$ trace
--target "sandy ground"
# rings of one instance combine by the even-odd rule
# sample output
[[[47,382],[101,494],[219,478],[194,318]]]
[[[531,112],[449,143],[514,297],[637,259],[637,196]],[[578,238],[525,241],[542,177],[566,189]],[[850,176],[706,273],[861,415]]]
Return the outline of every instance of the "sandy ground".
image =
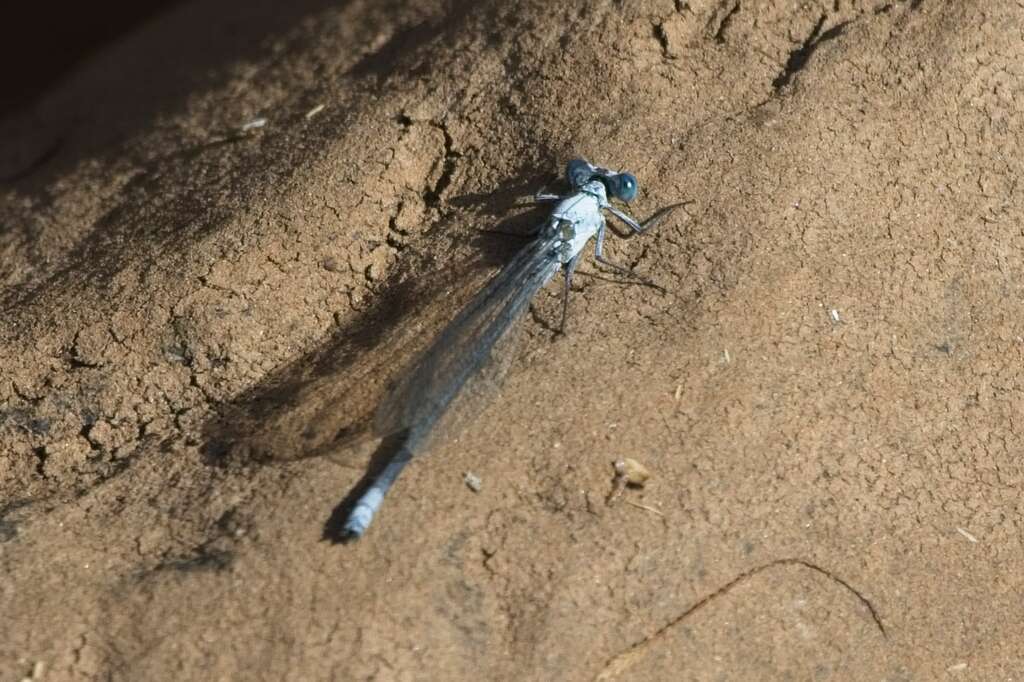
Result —
[[[1017,0],[721,0],[563,3],[541,2],[233,2],[185,4],[106,51],[30,110],[0,124],[0,680],[526,679],[531,680],[1011,680],[1024,674],[1021,498],[1024,202],[1018,185],[1024,141],[1024,4]],[[586,262],[576,282],[568,335],[556,338],[560,283],[545,288],[526,317],[501,387],[473,418],[406,471],[367,537],[354,545],[334,542],[339,509],[365,471],[372,444],[347,449],[337,436],[359,431],[394,372],[521,243],[483,229],[521,230],[543,215],[520,204],[576,154],[638,174],[643,190],[631,210],[643,217],[668,201],[693,201],[653,233],[609,244],[609,255],[654,279],[666,292],[620,282]],[[654,478],[608,505],[614,458],[641,460]],[[483,480],[478,494],[462,482],[467,470]],[[239,126],[261,117],[267,124],[238,135]]]

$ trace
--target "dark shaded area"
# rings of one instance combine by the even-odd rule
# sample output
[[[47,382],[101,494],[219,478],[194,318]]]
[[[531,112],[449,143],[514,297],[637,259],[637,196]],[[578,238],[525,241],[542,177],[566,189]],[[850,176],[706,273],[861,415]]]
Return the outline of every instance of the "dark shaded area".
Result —
[[[29,506],[31,502],[27,500],[15,500],[0,506],[0,543],[4,543],[14,539],[18,534],[18,526],[16,522],[9,518],[21,508]]]
[[[483,221],[494,225],[494,230],[478,233],[471,244],[477,256],[463,266],[435,265],[432,254],[408,250],[394,275],[375,291],[370,303],[349,323],[337,329],[320,347],[284,366],[222,408],[203,428],[203,452],[211,466],[230,462],[279,461],[323,455],[367,434],[374,406],[362,404],[370,393],[358,393],[364,376],[384,377],[385,385],[403,366],[394,355],[380,352],[381,345],[419,309],[424,308],[466,279],[470,269],[491,269],[504,265],[524,242],[519,236],[543,220],[548,207],[541,205],[510,215],[522,202],[522,189],[539,186],[535,180],[520,180],[492,195],[466,195],[451,202],[489,217],[504,212],[506,219],[493,218]],[[429,333],[417,335],[419,345],[424,347],[433,339]],[[406,348],[405,361],[416,355]],[[373,366],[362,362],[367,358],[375,358]],[[437,320],[438,329],[449,320]]]
[[[104,288],[131,261],[160,261],[182,251],[182,244],[201,239],[253,193],[280,182],[322,148],[322,144],[297,145],[285,134],[265,135],[261,130],[243,136],[237,130],[213,129],[205,140],[186,141],[179,152],[154,158],[124,144],[140,128],[152,125],[154,119],[179,111],[191,96],[224,83],[234,64],[266,58],[272,37],[284,35],[309,17],[345,5],[327,0],[304,0],[296,3],[252,2],[241,13],[236,2],[217,0],[206,3],[186,3],[168,8],[160,19],[124,38],[132,47],[102,55],[103,68],[92,70],[74,86],[90,94],[79,111],[62,109],[37,120],[35,114],[3,133],[28,150],[4,149],[0,181],[17,184],[19,193],[46,206],[50,200],[50,183],[71,165],[93,157],[110,168],[131,161],[138,171],[121,189],[121,201],[83,235],[58,268],[47,272],[45,256],[35,253],[32,234],[25,234],[30,262],[45,274],[34,281],[7,289],[0,301],[0,309],[20,308],[48,290],[68,285]],[[320,117],[317,125],[306,132],[309,139],[329,139],[348,114],[340,105]],[[290,118],[299,121],[307,103],[299,101]],[[269,155],[279,161],[266,169],[255,160]],[[11,221],[0,229],[20,230],[20,221]],[[286,130],[295,121],[278,120],[279,129]],[[118,59],[121,52],[134,54],[132,59]]]
[[[229,551],[215,548],[209,548],[205,546],[199,546],[191,556],[178,557],[164,561],[155,568],[152,572],[169,571],[188,573],[204,571],[221,571],[230,567],[235,557],[234,553]]]
[[[60,80],[63,76],[103,47],[182,0],[144,0],[133,3],[62,3],[58,11],[49,3],[20,3],[6,10],[0,23],[0,81],[5,85],[0,91],[0,119],[22,109]]]
[[[741,3],[737,0],[733,6],[729,9],[721,19],[717,28],[713,34],[713,38],[717,44],[723,44],[726,42],[725,33],[737,13],[739,12]]]
[[[421,22],[397,33],[388,40],[385,44],[375,51],[367,54],[352,67],[349,73],[356,77],[372,76],[382,78],[392,71],[401,60],[420,47],[440,37],[442,27],[429,22]],[[421,75],[424,65],[420,64],[410,72],[415,75]]]
[[[823,32],[821,30],[827,19],[827,15],[822,15],[810,34],[800,46],[792,51],[782,72],[773,80],[772,85],[776,92],[789,84],[797,73],[804,68],[817,48],[824,42],[837,38],[843,33],[850,22],[842,22]]]
[[[109,167],[130,163],[134,174],[121,190],[117,205],[95,222],[54,269],[34,246],[35,235],[24,234],[29,264],[40,269],[38,279],[9,287],[0,298],[0,310],[21,309],[46,292],[72,286],[103,290],[132,262],[169,262],[189,244],[203,239],[255,193],[282,186],[296,168],[307,165],[344,128],[351,109],[339,100],[309,125],[302,116],[321,95],[314,89],[296,93],[294,110],[276,112],[270,127],[243,135],[225,126],[244,123],[230,118],[202,139],[183,140],[181,151],[156,157],[127,143],[157,118],[171,116],[199,93],[220,87],[231,75],[232,64],[264,61],[272,51],[289,52],[288,43],[304,43],[313,29],[308,20],[325,12],[336,13],[348,3],[325,0],[300,0],[291,4],[260,0],[246,4],[244,12],[231,0],[178,5],[150,25],[124,38],[131,48],[102,55],[102,68],[90,70],[74,87],[89,94],[80,111],[49,111],[37,122],[34,113],[6,134],[15,139],[33,138],[0,156],[0,182],[16,184],[20,194],[44,207],[49,203],[51,182],[71,165],[92,158]],[[352,93],[382,84],[393,70],[411,68],[393,40],[365,56],[345,74],[321,72],[323,65],[311,63],[309,70],[336,85],[345,79]],[[451,30],[472,16],[472,3],[457,3],[432,34],[420,24],[398,32],[397,38],[407,49]],[[367,20],[385,25],[401,12],[401,3],[389,2],[375,8]],[[274,62],[257,78],[272,80]],[[19,230],[21,222],[13,221],[0,229]],[[117,59],[121,52],[134,54],[131,60]],[[259,162],[266,158],[276,159],[272,166]],[[301,127],[302,138],[288,131]]]
[[[203,452],[210,465],[282,460],[323,455],[343,449],[346,445],[373,436],[372,423],[376,404],[420,349],[405,352],[399,358],[379,347],[417,309],[428,306],[466,272],[448,267],[424,271],[432,261],[430,255],[409,251],[403,270],[373,296],[371,305],[312,352],[283,367],[226,406],[204,426]],[[524,241],[518,237],[543,220],[549,206],[537,205],[531,210],[491,221],[495,230],[476,235],[473,245],[478,254],[473,266],[493,268],[507,262]],[[335,544],[350,541],[343,527],[350,510],[404,443],[405,432],[385,435],[373,454],[364,476],[337,505],[323,525],[322,539]],[[467,195],[453,199],[453,203],[489,216],[510,212],[522,204],[523,189],[540,186],[535,180],[521,180],[493,195]],[[385,379],[375,401],[366,404],[368,394],[353,390],[368,373]],[[375,358],[373,365],[349,370],[366,358]],[[434,339],[431,332],[418,336],[424,346]],[[440,320],[439,329],[450,320]]]
[[[35,155],[11,172],[6,174],[0,174],[0,183],[14,183],[29,176],[52,159],[58,154],[64,143],[64,139],[58,136],[52,140],[49,145],[45,147]]]
[[[235,559],[234,541],[238,536],[238,531],[242,530],[233,510],[228,510],[218,518],[211,529],[211,534],[208,539],[194,547],[186,554],[166,558],[150,571],[149,574],[165,571],[188,573],[204,571],[221,571],[231,567]]]

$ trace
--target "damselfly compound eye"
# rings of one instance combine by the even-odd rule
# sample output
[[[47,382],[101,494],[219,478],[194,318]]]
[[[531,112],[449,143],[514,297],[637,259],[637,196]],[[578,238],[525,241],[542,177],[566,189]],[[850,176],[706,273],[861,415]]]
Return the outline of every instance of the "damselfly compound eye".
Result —
[[[577,158],[568,162],[566,170],[566,178],[572,188],[577,189],[589,182],[593,177],[596,169],[589,162],[581,158]]]
[[[617,198],[627,203],[631,201],[636,197],[638,190],[638,181],[631,173],[619,173],[613,177],[613,195]]]

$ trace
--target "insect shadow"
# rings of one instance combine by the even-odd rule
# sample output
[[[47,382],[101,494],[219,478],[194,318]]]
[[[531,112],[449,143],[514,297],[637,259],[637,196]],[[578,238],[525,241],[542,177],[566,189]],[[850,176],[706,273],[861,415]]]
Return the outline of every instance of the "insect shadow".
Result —
[[[529,204],[527,189],[541,186],[535,177],[515,182],[490,195],[465,195],[449,200],[471,216],[459,221],[473,223],[472,214],[487,218],[488,229],[477,229],[469,244],[474,256],[468,266],[456,267],[437,263],[429,252],[408,248],[391,276],[372,293],[369,304],[345,324],[335,329],[317,348],[285,364],[220,408],[202,427],[202,454],[210,466],[249,466],[335,454],[358,443],[383,436],[372,455],[363,477],[332,511],[323,527],[322,539],[335,543],[345,541],[342,525],[350,509],[402,443],[402,433],[373,434],[373,417],[377,406],[406,363],[395,361],[396,357],[412,360],[432,339],[432,334],[421,329],[442,328],[451,309],[435,303],[453,289],[468,288],[464,281],[483,278],[483,274],[507,262],[546,215],[546,208]],[[430,245],[450,223],[444,220],[427,231],[425,242]],[[516,207],[529,209],[515,213]]]

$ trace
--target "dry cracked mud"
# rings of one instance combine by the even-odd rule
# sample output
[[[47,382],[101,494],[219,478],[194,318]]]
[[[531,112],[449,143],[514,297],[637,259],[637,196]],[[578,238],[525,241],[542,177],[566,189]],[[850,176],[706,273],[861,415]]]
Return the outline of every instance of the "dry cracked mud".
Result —
[[[563,3],[219,0],[181,4],[108,48],[31,107],[0,124],[0,679],[218,679],[849,680],[1012,679],[1024,666],[1022,511],[1024,204],[1018,184],[1024,140],[1024,4],[1019,0],[720,0]],[[576,154],[638,175],[642,192],[631,208],[640,217],[673,200],[692,202],[648,235],[609,242],[609,255],[655,281],[663,290],[627,283],[585,261],[574,286],[568,333],[558,337],[559,282],[543,290],[525,319],[504,380],[467,424],[406,470],[367,537],[354,545],[334,542],[338,511],[368,466],[366,441],[352,445],[395,372],[522,243],[514,236],[544,215],[523,202]],[[653,478],[607,505],[618,457],[640,460]],[[476,494],[463,483],[467,471],[482,481]]]

